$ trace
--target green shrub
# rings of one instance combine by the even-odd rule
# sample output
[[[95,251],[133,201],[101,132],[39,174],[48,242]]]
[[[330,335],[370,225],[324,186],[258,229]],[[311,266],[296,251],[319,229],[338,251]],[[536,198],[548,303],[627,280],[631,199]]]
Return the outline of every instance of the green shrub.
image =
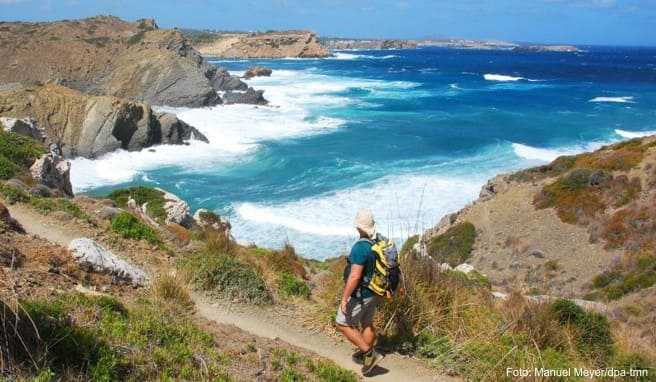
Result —
[[[473,224],[465,222],[456,225],[450,228],[444,233],[436,237],[432,238],[428,246],[428,252],[434,259],[442,263],[447,263],[452,266],[456,266],[465,262],[470,256],[476,237],[476,230]]]
[[[279,289],[284,296],[291,297],[296,297],[309,298],[310,294],[310,288],[304,280],[300,279],[294,275],[289,273],[284,273],[280,276],[279,285]]]
[[[119,207],[126,208],[128,200],[131,198],[140,206],[147,202],[147,213],[160,224],[164,224],[167,214],[164,208],[166,201],[164,198],[165,193],[156,189],[148,187],[139,186],[123,189],[115,190],[108,195],[108,198],[112,199]]]
[[[126,212],[121,212],[113,218],[111,226],[112,230],[120,235],[124,238],[139,240],[144,240],[152,244],[161,244],[161,241],[153,229],[131,214]]]
[[[0,184],[0,193],[7,202],[11,204],[28,202],[30,199],[29,195],[23,191],[17,188],[4,184]]]
[[[31,138],[13,133],[5,132],[4,130],[0,130],[0,155],[10,160],[15,164],[22,167],[26,167],[31,166],[33,162],[46,152],[42,144]]]
[[[560,323],[564,325],[570,325],[576,332],[575,339],[578,351],[599,366],[605,366],[613,355],[613,340],[610,327],[608,320],[604,315],[594,312],[587,312],[570,300],[560,299],[552,304],[552,309]]]
[[[0,179],[9,179],[17,175],[21,170],[20,166],[19,166],[12,161],[8,159],[2,155],[0,155]]]
[[[143,30],[133,35],[129,38],[127,42],[129,46],[131,46],[139,43],[142,42],[145,36],[146,30]]]
[[[238,299],[257,304],[264,304],[271,303],[271,296],[262,277],[254,270],[252,265],[240,261],[228,255],[218,254],[196,253],[182,260],[182,265],[190,274],[194,285],[198,289],[217,293],[227,299]]]
[[[593,280],[593,287],[600,290],[608,300],[616,300],[630,293],[656,285],[656,256],[650,255],[644,255],[639,257],[635,263],[629,267],[619,267],[596,276]]]

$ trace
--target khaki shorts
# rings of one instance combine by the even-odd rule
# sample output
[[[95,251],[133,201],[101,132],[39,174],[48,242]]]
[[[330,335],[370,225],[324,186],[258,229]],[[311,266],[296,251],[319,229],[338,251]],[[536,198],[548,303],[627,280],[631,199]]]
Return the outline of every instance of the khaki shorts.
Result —
[[[360,299],[351,297],[347,304],[347,310],[345,313],[341,311],[340,307],[338,307],[335,321],[338,325],[343,326],[357,327],[360,326],[365,327],[372,324],[375,311],[380,299],[378,296],[373,296],[368,298]]]

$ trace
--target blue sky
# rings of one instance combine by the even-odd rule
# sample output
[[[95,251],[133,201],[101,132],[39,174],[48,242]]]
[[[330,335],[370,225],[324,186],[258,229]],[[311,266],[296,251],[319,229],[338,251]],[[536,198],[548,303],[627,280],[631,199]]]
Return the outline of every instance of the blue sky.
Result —
[[[186,27],[234,30],[310,29],[324,36],[421,38],[430,37],[454,37],[499,39],[533,42],[615,45],[656,45],[656,0],[454,0],[450,1],[430,0],[240,0],[219,1],[199,0],[172,1],[168,0],[0,0],[0,20],[49,20],[78,18],[99,14],[111,14],[132,20],[145,17],[155,17],[161,27]]]

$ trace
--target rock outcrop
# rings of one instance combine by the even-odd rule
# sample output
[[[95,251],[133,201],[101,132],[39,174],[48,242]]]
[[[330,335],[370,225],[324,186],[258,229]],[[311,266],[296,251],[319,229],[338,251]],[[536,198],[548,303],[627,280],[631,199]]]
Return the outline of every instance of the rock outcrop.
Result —
[[[167,215],[165,221],[166,224],[177,224],[189,229],[193,223],[193,218],[190,213],[190,208],[188,204],[177,196],[162,189],[156,189],[163,192],[165,201],[164,208]]]
[[[24,118],[20,119],[16,118],[0,117],[0,125],[4,130],[4,131],[26,136],[34,139],[40,141],[44,141],[46,137],[45,131],[37,125],[37,123],[34,119],[30,118]]]
[[[319,44],[317,37],[314,33],[307,31],[283,31],[279,32],[255,33],[218,33],[214,35],[212,41],[201,41],[194,46],[202,55],[207,56],[226,58],[277,58],[294,57],[305,58],[326,57],[331,54],[324,47]]]
[[[108,15],[79,20],[39,23],[13,22],[0,24],[0,83],[18,82],[26,84],[55,80],[66,86],[95,95],[109,95],[160,105],[196,107],[219,104],[220,99],[212,85],[213,66],[207,63],[177,30],[159,29],[153,20],[142,20],[132,23]]]
[[[131,283],[136,286],[144,285],[148,279],[147,275],[142,270],[131,264],[119,258],[96,242],[87,238],[81,238],[71,241],[68,248],[73,256],[80,265],[91,271],[112,275],[118,282],[124,282]]]
[[[71,166],[70,162],[64,159],[61,155],[59,148],[52,144],[56,147],[51,148],[50,152],[40,157],[30,168],[30,172],[32,177],[37,183],[47,187],[52,190],[54,190],[54,194],[71,197],[74,196],[70,179],[70,172]]]
[[[135,102],[108,96],[89,96],[75,90],[51,83],[42,86],[18,87],[5,92],[0,91],[0,116],[19,118],[32,117],[44,129],[49,141],[60,144],[65,157],[79,157],[94,158],[120,148],[132,151],[159,144],[181,144],[190,139],[208,142],[204,135],[194,128],[179,120],[173,114],[155,113],[147,103]]]
[[[263,96],[263,90],[254,90],[251,86],[245,91],[232,91],[226,92],[223,96],[224,103],[227,105],[232,104],[244,104],[265,105],[269,103]]]
[[[221,67],[217,68],[215,74],[211,77],[213,78],[212,83],[215,89],[222,91],[232,91],[236,90],[240,91],[244,91],[248,89],[248,85],[236,76],[231,75],[226,69]]]
[[[253,66],[255,67],[251,67],[244,73],[244,78],[249,79],[254,77],[263,76],[269,77],[272,73],[272,69],[266,67],[260,66]]]

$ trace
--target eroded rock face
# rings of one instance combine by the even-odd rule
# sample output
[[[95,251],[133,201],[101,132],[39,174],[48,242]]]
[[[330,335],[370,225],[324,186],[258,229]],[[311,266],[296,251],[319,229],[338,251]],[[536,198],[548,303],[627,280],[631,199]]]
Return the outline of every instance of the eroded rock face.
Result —
[[[0,117],[0,125],[4,130],[4,131],[26,136],[34,139],[40,141],[44,141],[46,137],[44,130],[38,127],[37,123],[34,119],[30,118],[21,118],[23,119],[4,117]]]
[[[50,152],[45,154],[34,163],[30,168],[30,172],[32,177],[36,182],[49,188],[61,195],[70,197],[74,196],[70,179],[70,172],[71,166],[70,162],[61,157],[55,149]]]
[[[224,103],[225,105],[234,104],[244,104],[265,105],[269,103],[263,96],[263,90],[255,90],[250,86],[245,92],[234,91],[226,92],[223,97]]]
[[[186,228],[191,228],[193,222],[193,218],[190,214],[190,207],[186,202],[175,195],[164,190],[158,188],[156,189],[164,193],[164,198],[166,201],[163,208],[166,210],[167,216],[165,220],[165,224],[178,224]]]
[[[0,33],[0,83],[43,83],[55,79],[65,86],[96,95],[108,95],[161,105],[197,107],[218,104],[220,100],[207,75],[211,67],[177,30],[159,29],[153,20],[142,20],[132,23],[108,15],[79,20],[39,23],[4,23]]]
[[[147,103],[134,102],[107,96],[89,96],[72,89],[51,83],[42,86],[20,87],[5,91],[0,91],[0,116],[19,117],[29,116],[44,128],[49,141],[61,143],[63,155],[69,157],[81,156],[88,158],[94,158],[120,148],[131,151],[135,151],[157,144],[182,144],[185,140],[192,139],[207,141],[203,134],[171,114],[154,112]]]
[[[68,248],[73,256],[80,265],[87,268],[92,271],[109,274],[116,278],[118,281],[131,283],[136,286],[144,285],[148,279],[146,273],[137,267],[119,258],[96,242],[87,238],[81,238],[71,241]]]

